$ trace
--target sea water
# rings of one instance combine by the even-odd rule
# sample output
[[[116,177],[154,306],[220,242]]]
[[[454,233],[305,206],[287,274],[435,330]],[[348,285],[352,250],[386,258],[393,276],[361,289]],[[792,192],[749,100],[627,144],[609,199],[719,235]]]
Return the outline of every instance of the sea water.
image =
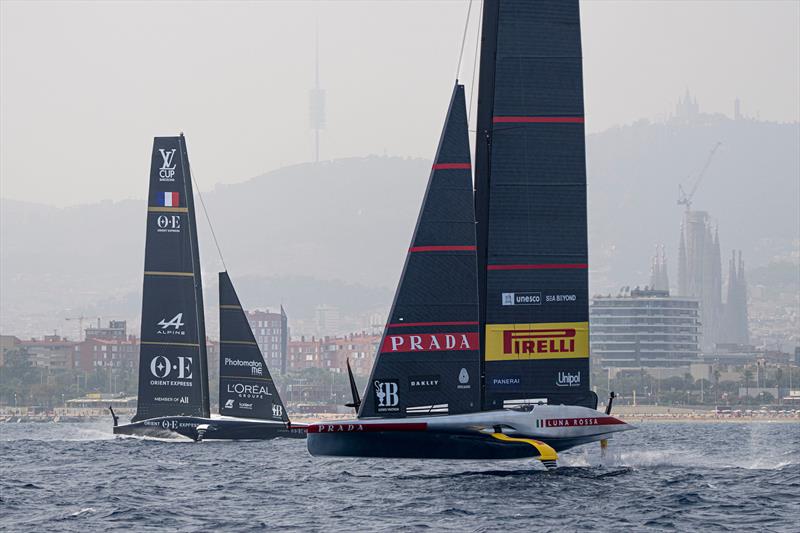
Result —
[[[598,443],[562,453],[558,470],[546,471],[537,461],[432,461],[310,457],[303,439],[254,442],[172,442],[111,436],[110,422],[86,424],[0,424],[0,530],[15,531],[181,530],[188,531],[279,529],[301,531],[428,529],[434,531],[573,531],[590,529],[596,531],[701,530],[800,531],[800,423],[641,423],[637,429],[611,438],[607,455],[602,459]]]

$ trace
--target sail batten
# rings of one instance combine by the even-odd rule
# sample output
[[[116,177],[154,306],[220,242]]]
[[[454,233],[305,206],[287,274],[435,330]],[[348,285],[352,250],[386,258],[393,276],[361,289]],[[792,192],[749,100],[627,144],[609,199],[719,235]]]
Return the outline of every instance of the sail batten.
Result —
[[[191,180],[184,136],[155,138],[152,151],[147,216],[139,373],[138,406],[134,421],[161,416],[182,415],[207,417],[209,413],[205,337],[202,309],[202,288]]]

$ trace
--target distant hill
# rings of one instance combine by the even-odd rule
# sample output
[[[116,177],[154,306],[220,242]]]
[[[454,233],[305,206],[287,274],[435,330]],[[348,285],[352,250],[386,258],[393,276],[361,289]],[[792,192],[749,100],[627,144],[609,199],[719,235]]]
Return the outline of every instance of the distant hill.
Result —
[[[387,307],[402,264],[430,168],[430,161],[396,157],[364,157],[286,167],[234,185],[219,186],[203,195],[229,270],[247,305],[263,307],[285,303],[298,317],[314,311],[312,303],[328,303],[353,312]],[[145,211],[142,199],[59,208],[4,199],[0,205],[0,248],[3,257],[0,272],[0,328],[4,333],[41,334],[60,327],[74,336],[78,327],[64,322],[63,317],[84,315],[135,319],[139,312],[142,277]],[[204,214],[197,213],[208,315],[216,311],[216,272],[222,269]],[[242,292],[246,284],[251,294]]]
[[[588,136],[591,282],[593,292],[612,292],[621,285],[647,284],[649,261],[655,242],[667,244],[671,281],[676,284],[675,260],[682,208],[676,205],[678,183],[685,185],[699,171],[711,147],[719,140],[723,143],[696,194],[693,208],[709,211],[719,226],[724,254],[732,247],[743,249],[747,266],[756,267],[787,256],[798,247],[800,228],[800,125],[720,119],[693,125],[639,123]],[[219,186],[203,195],[229,270],[246,305],[264,307],[285,303],[295,317],[309,317],[315,303],[328,303],[354,313],[389,307],[431,165],[429,160],[373,156],[285,167],[238,184]],[[57,328],[74,336],[78,325],[63,322],[63,317],[84,315],[135,319],[140,311],[145,215],[143,199],[58,208],[4,199],[0,201],[0,332],[28,335],[45,333]],[[216,272],[222,268],[203,214],[198,215],[208,314],[216,314]]]

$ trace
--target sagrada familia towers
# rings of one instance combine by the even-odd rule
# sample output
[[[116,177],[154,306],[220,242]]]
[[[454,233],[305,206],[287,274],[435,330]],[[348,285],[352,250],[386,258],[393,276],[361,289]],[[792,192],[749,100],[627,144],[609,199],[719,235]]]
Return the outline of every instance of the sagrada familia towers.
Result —
[[[690,297],[699,299],[702,330],[700,344],[702,351],[713,351],[716,344],[749,344],[747,304],[747,290],[741,251],[734,251],[729,264],[727,295],[725,303],[722,299],[723,289],[722,267],[718,227],[712,227],[707,211],[686,210],[681,228],[678,255],[678,296]],[[661,246],[656,250],[651,269],[651,288],[658,290],[669,290],[665,248]]]

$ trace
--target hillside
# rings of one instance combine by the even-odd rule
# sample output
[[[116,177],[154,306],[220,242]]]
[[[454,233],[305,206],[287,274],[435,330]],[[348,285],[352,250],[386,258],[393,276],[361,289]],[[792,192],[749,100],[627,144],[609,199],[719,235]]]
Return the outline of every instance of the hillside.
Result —
[[[707,210],[719,225],[724,255],[733,247],[743,249],[748,267],[758,267],[789,256],[798,247],[800,228],[800,126],[722,119],[691,125],[639,123],[588,136],[591,290],[606,293],[624,285],[646,284],[653,244],[666,243],[672,283],[676,282],[675,260],[682,208],[676,205],[678,183],[685,184],[701,167],[711,147],[718,141],[723,143],[695,196],[693,208]],[[219,186],[203,195],[229,269],[247,306],[287,305],[295,317],[308,317],[316,303],[329,303],[354,313],[388,308],[430,168],[427,160],[375,156],[285,167],[234,185]],[[73,335],[77,328],[62,318],[82,315],[135,319],[139,312],[142,275],[145,212],[142,199],[58,208],[3,199],[0,204],[0,332],[28,335],[59,329]],[[208,316],[216,315],[216,273],[221,266],[203,214],[198,215]]]

